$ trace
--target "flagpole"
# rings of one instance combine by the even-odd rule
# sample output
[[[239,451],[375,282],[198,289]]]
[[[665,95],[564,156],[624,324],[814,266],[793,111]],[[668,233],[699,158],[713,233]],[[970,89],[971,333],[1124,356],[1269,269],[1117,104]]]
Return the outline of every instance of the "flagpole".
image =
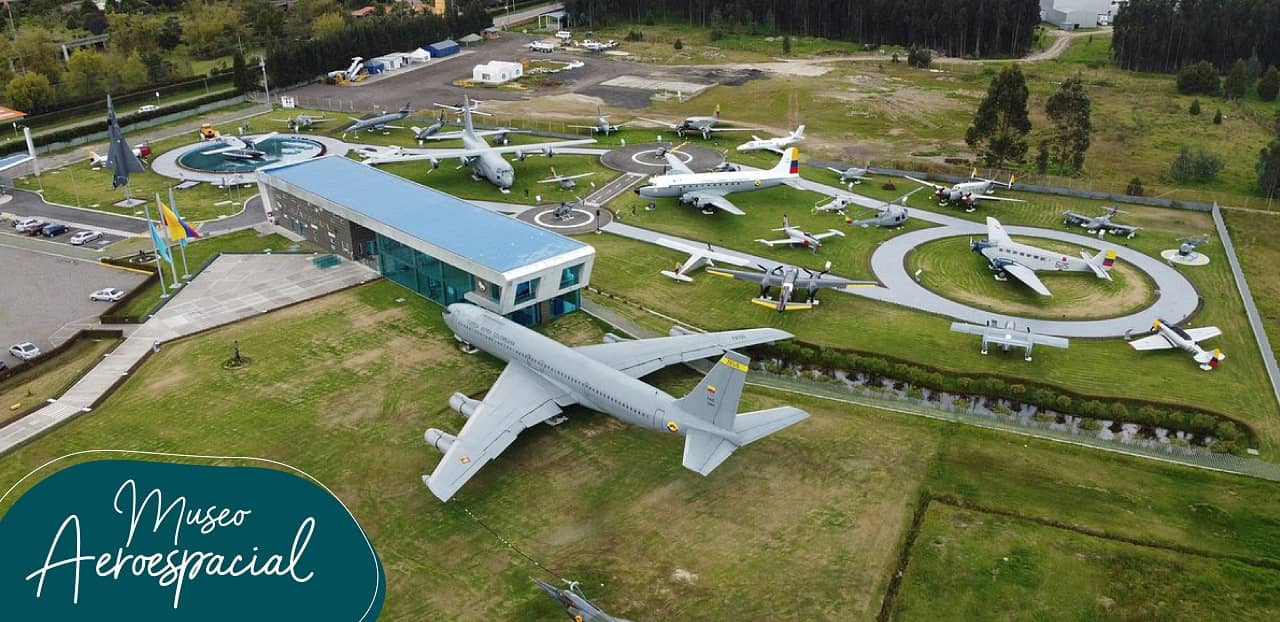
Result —
[[[156,257],[155,261],[158,270],[160,283],[162,288],[161,299],[167,299],[169,296],[165,282],[162,266],[162,255],[158,247],[155,247]],[[149,231],[154,226],[150,218],[149,207],[144,202],[144,211],[149,227]],[[153,235],[153,247],[156,239]]]
[[[185,235],[180,241],[180,251],[184,265],[184,273],[181,278],[186,281],[191,278],[185,253],[185,248],[187,244]],[[173,186],[169,186],[168,191],[169,189],[170,206],[177,218],[181,219],[174,194],[174,190]]]
[[[182,283],[179,283],[175,265],[172,258],[171,249],[167,243],[165,243],[162,237],[161,243],[164,243],[167,251],[171,251],[168,253],[172,282],[169,289],[176,290],[182,287]],[[163,214],[161,206],[160,208],[161,200],[159,193],[155,193],[155,198],[157,202],[157,208],[161,213],[161,218],[163,223]]]

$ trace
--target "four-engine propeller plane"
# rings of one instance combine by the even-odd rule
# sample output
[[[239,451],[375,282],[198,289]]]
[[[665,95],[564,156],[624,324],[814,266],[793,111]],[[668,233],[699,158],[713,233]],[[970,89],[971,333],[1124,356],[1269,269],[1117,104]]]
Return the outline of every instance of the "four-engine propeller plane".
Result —
[[[795,181],[798,177],[798,149],[790,148],[772,169],[719,172],[695,173],[671,153],[665,153],[670,169],[670,173],[650,177],[647,184],[634,190],[640,197],[651,198],[678,197],[681,203],[688,204],[701,209],[706,213],[717,210],[740,216],[746,214],[724,196],[730,193],[757,190]]]
[[[1080,259],[1013,241],[996,218],[987,217],[988,239],[971,243],[971,249],[983,255],[996,272],[995,279],[1003,281],[1012,276],[1043,296],[1052,294],[1036,275],[1037,271],[1081,272],[1092,273],[1099,278],[1111,280],[1110,272],[1117,254],[1114,249],[1105,250],[1091,256],[1082,251]]]
[[[1015,202],[1024,202],[1019,199],[995,196],[993,193],[995,188],[1011,189],[1016,179],[1011,174],[1009,182],[1005,182],[977,177],[977,169],[973,169],[969,181],[962,182],[947,186],[939,185],[909,176],[905,178],[917,183],[934,189],[940,204],[957,203],[965,204],[966,212],[974,212],[978,200],[991,200]]]

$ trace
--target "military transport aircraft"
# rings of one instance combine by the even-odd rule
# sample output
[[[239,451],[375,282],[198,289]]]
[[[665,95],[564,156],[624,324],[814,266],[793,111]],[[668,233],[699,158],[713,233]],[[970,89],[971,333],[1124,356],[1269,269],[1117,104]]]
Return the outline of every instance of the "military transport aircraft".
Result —
[[[940,204],[955,203],[963,203],[966,207],[966,212],[973,212],[976,208],[977,200],[992,200],[1016,202],[1024,202],[1019,199],[994,196],[994,189],[998,187],[1008,189],[1012,188],[1015,179],[1011,174],[1009,182],[1005,182],[977,177],[976,167],[971,173],[970,180],[949,186],[944,186],[907,176],[907,179],[934,189]]]
[[[782,154],[784,150],[797,144],[804,140],[805,125],[801,124],[796,130],[787,136],[774,138],[762,139],[752,134],[752,140],[740,145],[736,149],[740,152],[746,152],[764,150],[771,151],[778,154]]]
[[[720,114],[720,107],[717,103],[712,116],[697,116],[689,117],[676,124],[668,124],[667,122],[649,119],[644,119],[645,121],[668,127],[676,132],[679,137],[684,138],[687,132],[695,132],[701,135],[704,140],[709,139],[714,132],[737,131],[760,131],[761,128],[723,128],[715,126],[722,121]]]
[[[350,126],[343,130],[343,138],[348,133],[354,133],[357,137],[360,131],[365,129],[382,130],[387,128],[402,129],[401,127],[392,125],[390,123],[401,120],[407,117],[411,114],[411,102],[407,102],[398,112],[389,112],[366,119],[360,119],[352,118],[353,122]]]
[[[1129,346],[1139,351],[1180,348],[1191,354],[1202,370],[1211,371],[1227,356],[1216,348],[1211,352],[1203,349],[1197,342],[1220,336],[1223,332],[1215,326],[1185,329],[1158,319],[1152,325],[1153,335],[1129,342]]]
[[[811,309],[820,302],[815,298],[819,289],[841,289],[876,285],[875,281],[855,281],[834,276],[829,274],[831,263],[827,262],[823,270],[817,273],[804,268],[779,265],[770,270],[760,265],[761,272],[750,272],[707,267],[706,272],[719,276],[754,282],[761,286],[760,295],[750,301],[754,304],[772,308],[779,312]],[[793,303],[789,300],[797,290],[805,290],[807,294],[805,303]],[[769,290],[775,286],[779,288],[779,297],[775,300],[769,296]]]
[[[790,148],[772,169],[722,172],[695,173],[671,153],[665,153],[670,169],[669,173],[650,177],[647,184],[634,190],[638,195],[648,198],[678,197],[680,202],[702,209],[705,214],[717,210],[740,216],[746,214],[724,196],[730,193],[757,190],[795,181],[798,177],[798,149]]]
[[[556,601],[564,608],[567,615],[575,622],[631,622],[625,619],[611,616],[585,597],[578,581],[566,581],[568,588],[558,588],[544,581],[534,579],[535,583],[551,598]]]
[[[771,230],[784,232],[787,237],[783,239],[775,240],[756,239],[756,241],[771,247],[779,245],[797,245],[811,249],[815,254],[822,245],[822,240],[835,236],[844,237],[844,233],[835,229],[820,233],[811,233],[790,225],[788,216],[784,214],[784,220],[783,227]]]
[[[415,149],[368,147],[362,150],[366,164],[379,164],[408,161],[429,161],[433,170],[438,168],[440,160],[458,158],[460,162],[459,168],[469,166],[472,170],[474,179],[485,179],[505,193],[509,191],[514,182],[514,168],[501,154],[513,153],[519,161],[530,155],[542,155],[550,157],[559,148],[595,143],[595,139],[582,139],[522,145],[491,147],[481,136],[482,132],[477,132],[473,126],[470,107],[463,107],[464,128],[461,133],[463,148],[443,149]],[[441,136],[437,133],[433,138]]]
[[[424,483],[443,502],[451,498],[479,469],[502,453],[523,430],[560,414],[562,409],[577,403],[637,426],[669,434],[686,436],[682,466],[706,476],[739,448],[809,417],[804,411],[787,406],[740,414],[737,410],[750,359],[734,350],[790,338],[791,333],[769,328],[693,334],[673,328],[669,337],[631,341],[607,334],[604,343],[570,348],[504,317],[471,304],[457,303],[446,306],[443,319],[459,342],[483,350],[508,364],[480,402],[457,392],[449,399],[449,406],[467,419],[457,436],[433,428],[425,431],[425,442],[445,455],[430,476],[423,476]],[[638,379],[669,365],[711,357],[721,357],[694,391],[679,400]]]
[[[688,273],[702,266],[715,266],[715,262],[738,266],[747,266],[750,262],[739,257],[714,250],[708,242],[706,249],[663,237],[656,239],[658,245],[689,254],[689,258],[682,264],[678,264],[675,271],[664,270],[659,273],[675,280],[683,282],[693,282]]]
[[[995,342],[1005,353],[1015,347],[1024,349],[1024,359],[1029,362],[1032,360],[1032,350],[1035,345],[1043,345],[1058,348],[1065,348],[1069,347],[1069,341],[1063,338],[1032,333],[1029,327],[1021,331],[1017,330],[1014,321],[1008,320],[1002,329],[995,320],[989,320],[985,326],[980,326],[954,321],[949,329],[954,332],[980,335],[982,339],[981,354],[986,355],[989,351],[989,345]]]
[[[1115,249],[1101,251],[1092,257],[1082,251],[1080,259],[1013,241],[996,218],[987,217],[988,239],[971,243],[971,249],[983,255],[996,273],[995,278],[1003,282],[1011,275],[1041,295],[1050,296],[1050,292],[1036,275],[1037,271],[1091,272],[1099,278],[1111,280],[1110,272],[1116,256]]]
[[[1106,207],[1107,214],[1094,217],[1083,215],[1070,210],[1063,212],[1064,224],[1069,225],[1077,224],[1091,233],[1098,232],[1125,235],[1131,240],[1140,229],[1140,227],[1115,223],[1111,220],[1117,213],[1128,213],[1113,207]]]

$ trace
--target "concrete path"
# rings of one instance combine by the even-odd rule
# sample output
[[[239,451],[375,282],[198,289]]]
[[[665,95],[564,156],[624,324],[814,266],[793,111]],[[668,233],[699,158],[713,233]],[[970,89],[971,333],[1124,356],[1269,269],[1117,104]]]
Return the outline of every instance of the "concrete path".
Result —
[[[493,21],[495,27],[502,29],[506,29],[513,25],[532,20],[541,15],[564,9],[564,5],[561,1],[549,4],[543,5],[520,11],[494,16]]]
[[[184,287],[150,320],[133,331],[126,340],[61,396],[43,408],[0,429],[0,455],[90,409],[147,356],[155,342],[162,343],[233,322],[379,278],[377,273],[357,263],[345,262],[328,269],[315,268],[311,262],[313,255],[257,254],[251,255],[222,255]]]

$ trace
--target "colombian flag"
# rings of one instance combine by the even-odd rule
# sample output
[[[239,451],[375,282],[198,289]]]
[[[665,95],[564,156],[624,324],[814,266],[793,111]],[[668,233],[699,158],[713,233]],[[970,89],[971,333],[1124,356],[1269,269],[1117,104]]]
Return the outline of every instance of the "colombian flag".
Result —
[[[175,211],[162,202],[159,202],[161,223],[165,228],[168,236],[170,240],[183,242],[185,244],[186,240],[190,238],[201,238],[196,230],[180,218]]]

